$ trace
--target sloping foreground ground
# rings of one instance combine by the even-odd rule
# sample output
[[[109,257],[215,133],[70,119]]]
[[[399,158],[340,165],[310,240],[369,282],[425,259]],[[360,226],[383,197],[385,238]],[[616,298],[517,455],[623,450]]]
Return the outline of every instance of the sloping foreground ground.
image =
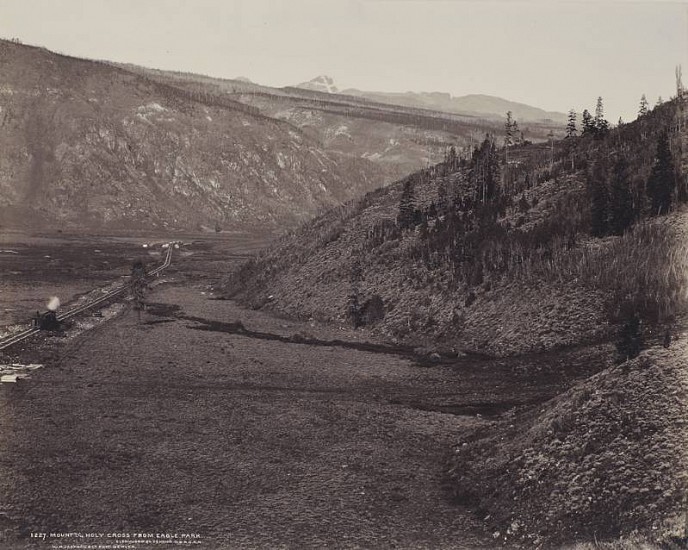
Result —
[[[589,378],[508,427],[504,426],[483,440],[458,442],[450,471],[459,500],[477,505],[495,521],[495,539],[524,537],[528,540],[558,542],[622,536],[629,540],[629,549],[643,539],[638,530],[648,539],[686,545],[686,510],[684,502],[688,487],[688,341],[685,334],[668,349],[652,348],[631,361],[611,367]]]
[[[484,548],[544,545],[548,547],[621,535],[638,527],[644,532],[631,540],[667,540],[680,532],[680,496],[685,487],[685,335],[679,335],[668,351],[656,348],[617,368],[607,362],[612,346],[603,345],[504,359],[467,358],[430,366],[416,363],[408,348],[364,340],[366,334],[333,326],[291,321],[237,307],[233,302],[207,299],[227,263],[228,254],[196,245],[180,253],[165,279],[177,284],[158,285],[140,322],[131,310],[88,331],[77,327],[78,337],[38,339],[43,344],[2,361],[45,364],[18,384],[0,384],[0,548],[50,547],[25,537],[32,532],[200,533],[206,548]],[[448,459],[454,478],[446,487]]]
[[[395,355],[359,351],[339,346],[313,346],[202,329],[208,325],[185,317],[225,323],[240,320],[248,328],[279,336],[310,331],[313,337],[333,337],[305,324],[294,324],[241,310],[226,301],[206,301],[199,289],[169,288],[155,293],[158,304],[138,322],[133,311],[78,337],[49,341],[33,360],[45,362],[46,367],[21,383],[0,385],[0,548],[50,547],[24,538],[31,532],[200,533],[206,548],[308,548],[341,547],[460,548],[489,547],[480,521],[464,508],[454,505],[442,485],[446,455],[458,431],[488,423],[472,414],[463,417],[398,403],[404,399],[429,402],[448,394],[447,387],[459,387],[465,375],[448,368],[425,369]],[[486,378],[478,373],[462,399],[470,404]]]

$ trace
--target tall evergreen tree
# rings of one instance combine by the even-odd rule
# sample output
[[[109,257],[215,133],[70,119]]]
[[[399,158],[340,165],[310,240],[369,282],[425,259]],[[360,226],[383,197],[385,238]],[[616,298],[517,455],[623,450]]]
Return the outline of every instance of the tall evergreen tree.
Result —
[[[640,117],[646,115],[648,112],[648,102],[645,94],[642,94],[640,102],[639,110],[638,115]]]
[[[609,196],[609,218],[608,229],[611,234],[619,235],[623,234],[626,229],[632,225],[634,219],[633,198],[630,187],[627,161],[623,157],[618,160],[614,166],[610,183]]]
[[[577,115],[574,109],[571,109],[568,114],[568,121],[566,129],[566,138],[571,138],[576,137],[577,133],[576,121]]]
[[[582,131],[582,135],[591,135],[595,133],[595,127],[592,116],[589,111],[585,109],[582,114],[582,125],[583,129]]]
[[[505,146],[509,146],[513,144],[513,125],[514,123],[512,115],[512,111],[507,111],[506,115],[505,130]]]
[[[602,97],[598,97],[595,111],[594,124],[595,132],[598,136],[602,136],[608,131],[609,127],[609,123],[604,117],[604,111]]]
[[[514,121],[512,115],[512,111],[507,111],[506,115],[505,130],[504,146],[505,152],[505,162],[509,163],[508,162],[508,154],[509,148],[514,142]]]
[[[673,162],[667,133],[663,132],[658,138],[657,147],[657,151],[654,165],[646,186],[647,194],[651,201],[651,215],[659,215],[667,213],[671,207],[672,197],[675,185],[675,178],[673,166]]]
[[[486,203],[494,200],[499,196],[500,190],[500,181],[501,177],[498,159],[497,149],[494,141],[490,136],[486,136],[479,149],[474,152],[472,163],[471,179],[475,188],[478,202]]]

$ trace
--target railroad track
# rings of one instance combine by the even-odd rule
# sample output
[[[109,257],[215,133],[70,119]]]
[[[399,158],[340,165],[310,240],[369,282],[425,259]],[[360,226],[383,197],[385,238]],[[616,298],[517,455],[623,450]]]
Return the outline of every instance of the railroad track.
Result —
[[[67,311],[57,316],[58,321],[63,321],[71,318],[81,313],[104,303],[130,289],[131,284],[126,284],[104,294],[96,299]],[[6,349],[42,331],[37,327],[32,327],[0,340],[0,351]],[[168,267],[171,264],[174,242],[169,243],[163,263],[159,266],[147,273],[147,276],[156,276]]]

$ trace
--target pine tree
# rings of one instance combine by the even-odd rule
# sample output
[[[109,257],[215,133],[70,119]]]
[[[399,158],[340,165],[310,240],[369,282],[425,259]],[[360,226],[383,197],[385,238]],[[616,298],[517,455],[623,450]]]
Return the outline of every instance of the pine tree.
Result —
[[[576,121],[577,115],[574,109],[571,109],[568,114],[568,121],[566,129],[566,138],[571,138],[576,137],[577,133]]]
[[[508,163],[508,152],[509,148],[514,142],[513,136],[514,136],[514,124],[511,111],[507,111],[506,115],[505,130],[505,137],[504,141],[505,151],[505,162]]]
[[[397,219],[398,225],[403,228],[409,228],[413,226],[415,221],[415,200],[414,185],[412,179],[408,178],[405,182],[400,199],[399,212]]]
[[[595,132],[599,137],[605,134],[609,128],[609,123],[604,117],[604,111],[602,97],[598,97],[595,112],[594,124]]]
[[[664,102],[662,96],[660,95],[657,100],[656,105],[656,107],[661,106]]]
[[[591,115],[587,109],[585,109],[582,114],[582,128],[583,126],[582,134],[583,136],[587,135],[591,135],[595,133],[595,126]]]
[[[675,179],[673,167],[673,162],[667,134],[664,132],[658,137],[656,159],[646,186],[647,194],[651,201],[651,215],[659,215],[667,213],[671,207],[672,197],[675,185]]]
[[[514,122],[512,116],[512,111],[508,111],[506,114],[505,131],[505,146],[507,147],[513,144],[513,124]]]
[[[646,94],[642,94],[640,102],[639,110],[638,115],[639,117],[644,116],[648,113],[648,102],[645,95]]]
[[[633,198],[630,190],[628,170],[628,163],[624,158],[620,158],[615,164],[611,178],[609,194],[609,219],[608,228],[610,233],[616,235],[620,235],[624,233],[626,229],[632,225],[634,219],[633,202]]]
[[[501,178],[498,159],[497,149],[493,139],[488,135],[479,148],[474,153],[472,165],[471,179],[475,188],[478,202],[486,203],[495,200],[499,196],[500,190],[500,180]]]

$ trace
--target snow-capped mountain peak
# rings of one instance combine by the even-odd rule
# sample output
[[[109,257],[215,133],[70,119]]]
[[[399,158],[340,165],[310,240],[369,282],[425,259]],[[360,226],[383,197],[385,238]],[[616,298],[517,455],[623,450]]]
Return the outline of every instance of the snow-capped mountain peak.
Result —
[[[326,75],[320,75],[310,81],[299,84],[295,87],[327,93],[336,93],[340,90],[335,86],[334,80],[330,77]]]

